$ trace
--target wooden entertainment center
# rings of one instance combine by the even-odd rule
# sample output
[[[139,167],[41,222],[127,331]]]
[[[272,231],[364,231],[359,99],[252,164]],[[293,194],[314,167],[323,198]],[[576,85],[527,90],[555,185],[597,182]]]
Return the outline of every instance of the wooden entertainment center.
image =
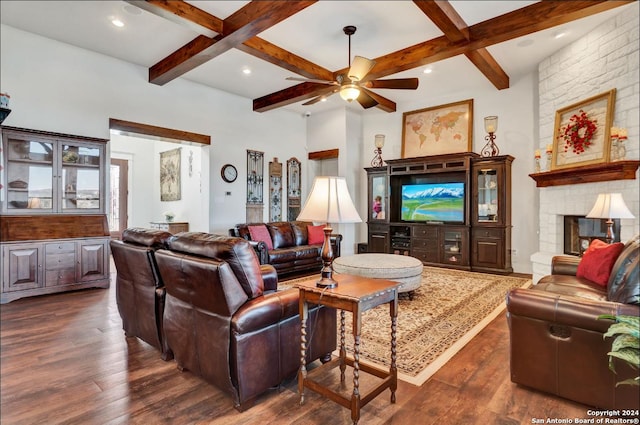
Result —
[[[512,273],[511,256],[511,164],[514,158],[508,155],[492,157],[482,157],[474,153],[465,153],[387,160],[387,166],[381,167],[365,168],[368,176],[368,237],[367,252],[391,253],[416,257],[426,265],[504,274]],[[407,211],[403,212],[402,192],[411,186],[421,187],[454,185],[459,192],[462,186],[463,207],[458,211],[440,211],[440,215],[430,216],[428,211],[413,212],[410,218]],[[381,206],[374,208],[374,202],[378,196]]]

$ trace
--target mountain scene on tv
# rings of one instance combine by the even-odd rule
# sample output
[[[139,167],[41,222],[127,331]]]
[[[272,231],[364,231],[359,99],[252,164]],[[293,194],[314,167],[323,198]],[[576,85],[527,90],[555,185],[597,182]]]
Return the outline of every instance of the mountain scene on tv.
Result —
[[[402,196],[401,219],[407,221],[427,221],[460,222],[464,222],[464,183],[444,183],[442,184],[425,184],[407,185],[402,187]]]

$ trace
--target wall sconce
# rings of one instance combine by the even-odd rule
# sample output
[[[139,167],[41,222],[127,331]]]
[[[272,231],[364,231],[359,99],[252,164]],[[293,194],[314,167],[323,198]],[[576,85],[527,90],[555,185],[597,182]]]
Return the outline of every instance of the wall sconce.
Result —
[[[382,152],[382,148],[385,142],[385,135],[381,134],[376,134],[374,143],[376,148],[374,151],[375,155],[371,162],[371,167],[382,167],[384,164],[381,154]]]
[[[487,144],[482,148],[481,153],[482,157],[491,157],[499,155],[499,150],[495,142],[495,132],[497,131],[498,121],[498,116],[488,116],[484,118],[484,122],[485,130],[488,134],[484,139],[487,140]]]

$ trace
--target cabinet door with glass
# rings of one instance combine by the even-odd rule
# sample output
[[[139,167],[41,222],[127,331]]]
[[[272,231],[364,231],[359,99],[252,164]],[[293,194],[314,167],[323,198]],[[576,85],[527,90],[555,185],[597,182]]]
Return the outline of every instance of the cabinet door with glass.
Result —
[[[4,169],[2,175],[4,190],[1,212],[7,214],[86,213],[104,213],[104,185],[105,141],[97,142],[78,140],[68,137],[58,137],[53,133],[43,133],[32,131],[3,128],[2,132]]]
[[[482,159],[475,162],[472,168],[472,174],[474,193],[472,200],[472,215],[473,225],[503,226],[511,224],[510,191],[511,181],[511,163],[514,157],[508,156],[502,156],[486,159]]]
[[[389,223],[389,185],[386,167],[376,167],[374,168],[366,168],[368,179],[368,211],[367,222]]]

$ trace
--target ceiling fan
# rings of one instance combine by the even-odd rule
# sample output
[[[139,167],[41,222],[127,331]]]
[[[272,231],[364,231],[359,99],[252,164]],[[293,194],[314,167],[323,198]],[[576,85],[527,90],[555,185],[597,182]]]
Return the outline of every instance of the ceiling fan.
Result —
[[[316,79],[310,79],[294,77],[288,77],[287,80],[309,82],[329,85],[334,86],[329,92],[316,97],[304,103],[303,105],[312,105],[338,92],[343,99],[349,102],[357,100],[363,108],[367,109],[375,106],[379,104],[378,100],[379,96],[367,88],[398,89],[413,90],[417,89],[419,82],[418,78],[385,79],[377,80],[367,80],[366,76],[376,64],[376,62],[361,56],[355,56],[352,64],[351,59],[351,36],[357,31],[355,26],[350,25],[343,28],[344,33],[349,37],[349,69],[347,75],[341,74],[336,77],[336,81],[331,81]]]

